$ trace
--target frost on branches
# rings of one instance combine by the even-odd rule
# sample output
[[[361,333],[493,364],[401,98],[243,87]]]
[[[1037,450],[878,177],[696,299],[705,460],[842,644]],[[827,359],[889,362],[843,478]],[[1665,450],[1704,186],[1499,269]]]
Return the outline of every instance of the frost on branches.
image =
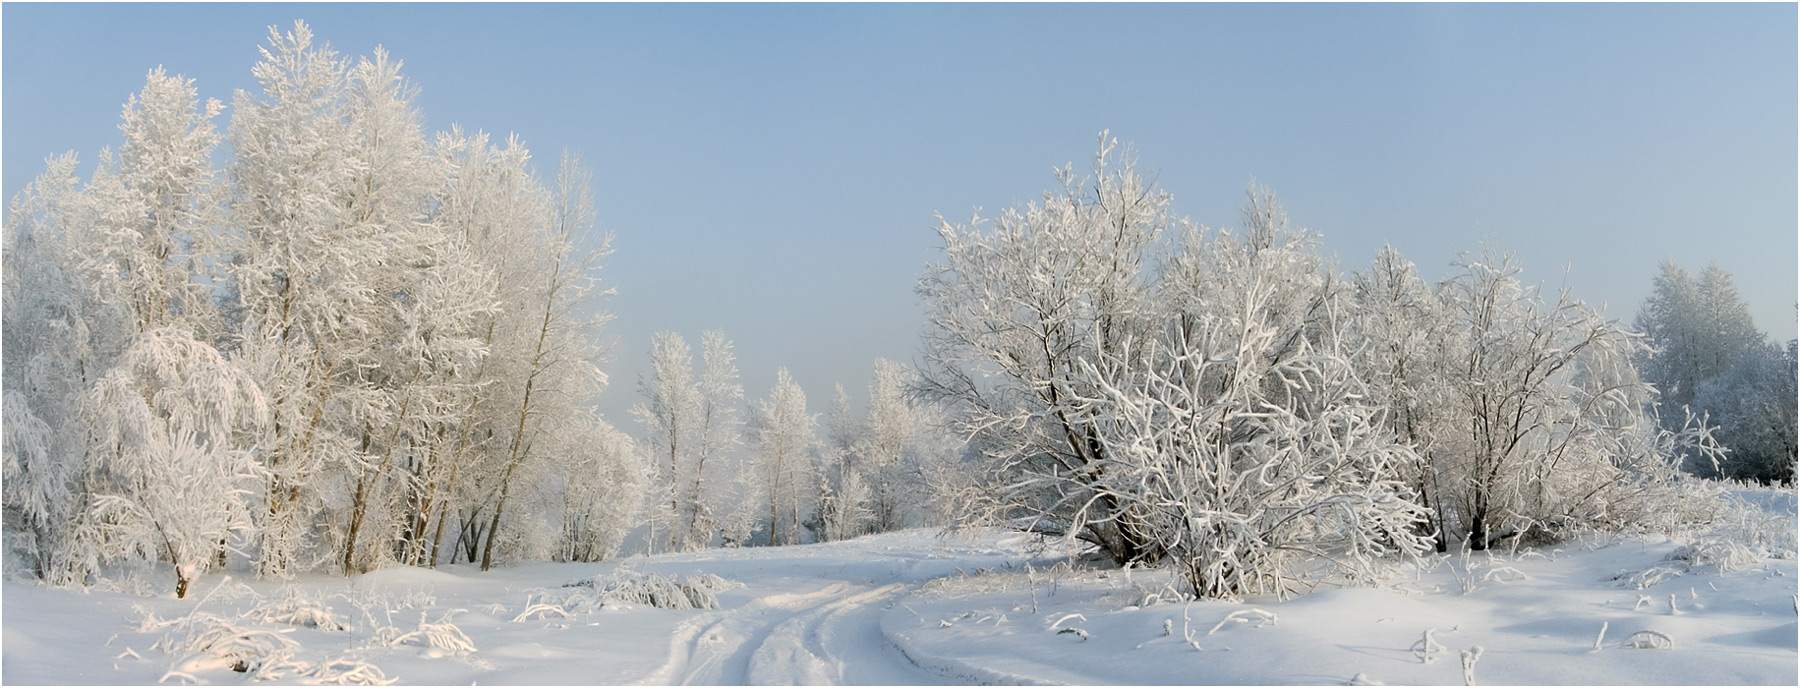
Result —
[[[1244,236],[1221,232],[1208,239],[1193,231],[1163,273],[1162,294],[1173,307],[1142,351],[1102,356],[1099,366],[1082,361],[1080,371],[1099,393],[1079,400],[1077,417],[1094,428],[1097,444],[1108,458],[1089,488],[1124,506],[1117,518],[1153,541],[1185,573],[1197,597],[1284,594],[1309,559],[1330,561],[1350,580],[1378,578],[1388,555],[1417,555],[1427,546],[1414,527],[1426,514],[1400,477],[1418,458],[1384,429],[1381,410],[1364,402],[1368,392],[1341,347],[1344,293],[1315,254],[1313,234],[1289,230],[1271,195],[1254,193]]]
[[[1695,419],[1673,431],[1661,429],[1650,412],[1651,388],[1640,379],[1631,361],[1644,349],[1641,338],[1563,291],[1549,304],[1535,287],[1522,283],[1510,256],[1493,252],[1460,263],[1456,274],[1429,290],[1399,254],[1387,248],[1369,271],[1357,276],[1363,366],[1382,382],[1374,398],[1391,409],[1386,421],[1396,436],[1414,446],[1424,461],[1406,479],[1431,507],[1440,552],[1461,541],[1478,550],[1516,536],[1541,541],[1581,527],[1627,527],[1657,515],[1688,519],[1667,506],[1680,477],[1675,468],[1684,452],[1716,453],[1706,427]],[[1691,517],[1706,518],[1704,506]]]

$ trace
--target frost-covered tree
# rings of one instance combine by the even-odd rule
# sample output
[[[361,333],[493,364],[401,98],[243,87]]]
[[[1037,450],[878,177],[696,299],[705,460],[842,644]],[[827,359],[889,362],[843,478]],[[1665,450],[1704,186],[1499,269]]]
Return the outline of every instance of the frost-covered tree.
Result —
[[[1777,407],[1794,405],[1763,398],[1772,393],[1780,350],[1769,345],[1754,323],[1728,272],[1713,262],[1696,279],[1673,261],[1665,261],[1636,320],[1636,326],[1645,333],[1650,346],[1638,355],[1636,362],[1646,381],[1656,385],[1666,429],[1676,431],[1686,408],[1727,430],[1716,436],[1729,452],[1717,462],[1690,453],[1685,468],[1705,476],[1723,475],[1762,480],[1778,480],[1792,470],[1784,467],[1782,444],[1792,444],[1793,429],[1783,427]]]
[[[125,105],[120,128],[124,138],[116,157],[106,152],[87,190],[95,213],[82,236],[84,266],[92,276],[99,300],[124,310],[130,332],[146,332],[175,324],[208,343],[220,333],[210,287],[211,270],[203,258],[219,243],[217,232],[223,218],[211,156],[221,139],[212,121],[224,107],[216,99],[200,103],[192,80],[169,76],[160,68],[149,72],[144,89],[131,97]]]
[[[378,294],[370,337],[381,346],[359,357],[374,361],[356,372],[354,403],[349,414],[359,448],[358,461],[346,468],[349,503],[342,526],[341,565],[346,574],[362,571],[411,547],[403,509],[409,499],[404,473],[423,453],[424,438],[467,420],[454,414],[460,388],[479,383],[462,371],[475,370],[486,353],[474,330],[480,317],[492,306],[481,267],[460,234],[433,215],[435,194],[444,184],[440,159],[428,153],[413,98],[417,90],[402,79],[399,64],[378,47],[372,59],[363,58],[347,72],[346,113],[353,144],[348,149],[354,171],[349,183],[346,215],[360,234],[384,236],[387,268],[368,281]]]
[[[141,333],[93,390],[85,421],[93,433],[95,513],[101,525],[100,554],[104,557],[164,558],[175,567],[177,597],[184,597],[194,576],[223,562],[228,537],[250,528],[249,499],[261,473],[242,437],[254,435],[266,420],[266,404],[254,381],[208,345],[171,326]]]
[[[1645,380],[1658,387],[1661,403],[1672,410],[1692,404],[1702,382],[1723,373],[1764,343],[1764,336],[1757,330],[1729,275],[1721,266],[1712,262],[1697,280],[1673,260],[1664,260],[1652,286],[1652,292],[1638,312],[1634,326],[1646,335],[1649,346],[1637,362]]]
[[[912,485],[907,479],[908,469],[916,465],[918,457],[914,450],[917,444],[918,422],[906,395],[915,384],[913,371],[897,362],[877,358],[869,388],[869,401],[863,435],[858,446],[859,468],[867,478],[870,491],[871,528],[879,532],[902,527]]]
[[[87,204],[75,175],[76,159],[73,153],[48,159],[46,171],[12,200],[4,230],[3,270],[4,296],[0,385],[4,386],[3,450],[5,523],[10,545],[22,550],[40,579],[58,585],[82,582],[93,567],[91,539],[83,537],[90,494],[87,486],[89,437],[85,426],[68,420],[80,417],[90,387],[103,371],[105,352],[116,345],[119,323],[98,317],[107,309],[95,302],[80,268],[81,252],[74,242],[87,220]]]
[[[1724,477],[1765,482],[1794,483],[1797,458],[1796,433],[1800,420],[1796,418],[1797,406],[1796,378],[1800,373],[1796,366],[1796,340],[1791,340],[1784,349],[1765,345],[1750,351],[1724,373],[1701,382],[1693,403],[1717,423],[1716,437],[1729,451],[1718,463],[1718,473]]]
[[[194,575],[224,561],[231,535],[241,535],[250,525],[243,498],[257,474],[249,449],[266,416],[263,395],[252,377],[213,347],[219,328],[206,281],[209,271],[200,249],[217,245],[221,219],[210,156],[220,139],[210,121],[222,107],[215,101],[199,104],[192,81],[151,71],[144,90],[127,101],[121,127],[125,140],[116,159],[106,153],[87,190],[96,210],[77,242],[86,254],[83,266],[96,300],[114,309],[124,337],[124,349],[90,391],[83,421],[91,434],[95,515],[102,527],[98,555],[164,558],[176,567],[176,594],[183,597]]]
[[[816,417],[806,412],[806,396],[785,367],[778,369],[776,383],[767,399],[758,401],[753,409],[749,429],[757,454],[754,470],[768,505],[769,545],[797,544],[807,493],[812,482],[809,455],[817,441],[815,433]]]
[[[513,353],[523,349],[529,327],[530,274],[542,267],[545,248],[543,227],[550,216],[551,194],[529,172],[530,153],[513,138],[503,146],[493,145],[485,134],[470,135],[455,127],[437,135],[433,150],[445,175],[445,185],[435,193],[436,221],[444,233],[444,260],[428,263],[443,289],[430,291],[447,299],[456,294],[479,294],[453,306],[474,311],[473,333],[480,348],[487,353],[472,370],[449,368],[455,378],[472,377],[473,384],[443,386],[440,401],[447,417],[424,435],[423,445],[406,464],[411,561],[420,565],[440,562],[447,532],[452,536],[452,558],[463,552],[473,562],[490,480],[499,461],[493,423],[503,423],[517,387],[492,384],[497,380],[518,378],[526,362]],[[435,340],[439,323],[430,317],[418,317],[409,331],[418,332],[420,349]],[[454,314],[427,306],[437,302],[435,297],[418,301],[425,316]],[[475,255],[478,267],[458,266],[464,256],[459,247]],[[477,286],[455,286],[456,281],[477,280]]]
[[[1384,410],[1383,419],[1396,438],[1425,456],[1432,455],[1435,432],[1447,422],[1448,395],[1454,391],[1444,384],[1444,371],[1440,364],[1447,312],[1429,285],[1419,276],[1416,267],[1390,246],[1383,246],[1371,267],[1353,276],[1351,337],[1361,342],[1354,360],[1369,391],[1369,400]],[[1435,534],[1439,552],[1447,549],[1441,478],[1427,460],[1399,466],[1431,519],[1427,529]]]
[[[649,438],[647,444],[657,463],[658,491],[653,508],[653,527],[663,528],[662,545],[671,551],[687,551],[704,548],[729,518],[723,519],[719,510],[733,485],[724,484],[727,466],[721,465],[725,454],[738,443],[741,424],[735,403],[743,397],[731,344],[719,331],[703,332],[702,371],[695,377],[691,350],[679,334],[665,331],[657,333],[652,343],[650,376],[640,380],[639,390],[646,400],[633,408],[633,415],[645,425]],[[738,517],[750,517],[750,511],[739,509]]]
[[[871,494],[857,460],[857,448],[863,432],[860,421],[853,413],[850,400],[842,384],[835,385],[832,403],[826,415],[824,424],[825,436],[821,450],[821,468],[819,476],[819,503],[818,538],[822,541],[834,541],[852,538],[862,532],[871,515],[869,508]]]
[[[556,556],[557,560],[589,562],[608,560],[617,554],[629,529],[634,525],[643,503],[650,476],[637,444],[626,434],[613,428],[596,416],[589,416],[580,431],[556,434],[559,446],[547,449],[554,455],[571,457],[564,465],[561,490],[563,535]]]
[[[736,476],[735,480],[725,481],[718,474],[726,472],[723,463],[726,456],[741,443],[742,418],[737,407],[744,396],[731,343],[719,330],[708,330],[702,336],[702,372],[696,392],[697,404],[694,464],[685,479],[687,492],[681,507],[686,518],[683,549],[705,548],[722,523],[714,510],[721,487],[728,489],[740,488],[748,484],[739,471],[729,471]]]
[[[953,409],[964,437],[991,430],[989,472],[979,478],[992,484],[997,512],[980,518],[1040,515],[1046,527],[1066,531],[1096,544],[1120,563],[1158,558],[1154,537],[1117,518],[1124,507],[1114,496],[1084,488],[1111,460],[1093,425],[1074,414],[1076,400],[1096,395],[1089,380],[1078,374],[1080,363],[1122,358],[1125,342],[1141,336],[1156,252],[1163,230],[1172,224],[1168,195],[1148,188],[1128,158],[1120,165],[1113,154],[1116,142],[1103,136],[1090,180],[1077,179],[1071,165],[1055,172],[1061,188],[1024,208],[1007,210],[990,222],[977,216],[964,225],[939,221],[943,257],[923,274],[917,289],[928,307],[922,394]]]
[[[506,441],[482,556],[483,571],[493,563],[496,540],[516,474],[538,462],[552,459],[539,450],[533,451],[540,436],[568,430],[580,410],[571,404],[576,400],[600,393],[608,380],[595,364],[599,354],[594,337],[611,315],[591,310],[592,299],[612,293],[598,288],[597,273],[601,260],[610,253],[610,234],[596,248],[583,251],[575,241],[594,227],[595,219],[591,193],[591,176],[573,156],[564,153],[559,171],[558,185],[544,243],[548,260],[539,273],[525,277],[533,288],[529,310],[531,326],[524,329],[529,345],[517,351],[524,362],[521,376],[503,382],[516,391],[516,406],[508,406],[501,435]]]
[[[270,44],[253,71],[262,89],[261,97],[241,90],[235,95],[229,135],[233,151],[231,212],[242,235],[232,259],[232,276],[241,316],[235,352],[268,397],[271,422],[257,444],[267,480],[259,496],[256,557],[261,575],[281,575],[313,565],[313,556],[330,558],[330,553],[313,551],[315,528],[330,505],[329,496],[343,487],[324,480],[336,467],[360,465],[365,459],[352,410],[369,406],[356,382],[365,366],[375,365],[375,337],[381,317],[378,279],[389,252],[388,237],[354,215],[348,206],[350,183],[357,171],[351,162],[354,141],[346,118],[345,65],[329,47],[313,47],[311,31],[302,23],[285,35],[270,29]]]
[[[655,461],[656,477],[651,503],[652,542],[668,549],[675,549],[681,492],[676,489],[692,451],[690,442],[699,404],[693,377],[691,349],[677,332],[662,331],[653,336],[649,376],[640,379],[638,389],[645,400],[632,408],[632,414],[645,426],[648,439],[645,444]],[[659,543],[654,531],[660,527],[664,532]]]

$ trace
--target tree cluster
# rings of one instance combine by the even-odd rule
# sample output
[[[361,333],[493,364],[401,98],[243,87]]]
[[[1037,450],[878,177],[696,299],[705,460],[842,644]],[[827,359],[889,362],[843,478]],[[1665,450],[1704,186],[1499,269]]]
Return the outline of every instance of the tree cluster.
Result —
[[[657,481],[649,500],[649,539],[652,550],[690,551],[718,545],[780,545],[837,540],[940,521],[942,516],[920,507],[935,485],[945,482],[942,459],[955,451],[940,410],[912,395],[917,374],[905,365],[882,359],[876,360],[866,413],[857,417],[841,384],[824,419],[808,411],[807,396],[785,367],[779,369],[770,395],[739,408],[743,396],[729,342],[719,331],[704,332],[701,371],[696,377],[690,348],[679,334],[667,331],[656,334],[650,353],[650,371],[638,384],[643,401],[632,410],[648,435],[647,446],[656,463]]]
[[[222,104],[198,101],[193,82],[155,70],[123,109],[123,144],[82,182],[72,154],[50,160],[47,171],[14,200],[5,225],[5,517],[12,542],[51,583],[81,582],[110,561],[164,560],[174,565],[180,595],[197,573],[239,560],[266,577],[313,569],[358,573],[391,561],[416,565],[532,558],[600,559],[617,551],[647,478],[634,443],[585,405],[607,382],[597,367],[597,270],[608,249],[579,246],[595,221],[585,175],[567,156],[553,185],[538,178],[522,145],[456,130],[426,136],[399,63],[380,50],[353,63],[314,43],[304,23],[285,34],[272,30],[254,72],[262,92],[237,92],[225,134],[214,128]]]
[[[1104,135],[1089,178],[1058,169],[1059,188],[1025,207],[961,224],[941,223],[943,258],[922,276],[918,290],[929,306],[923,392],[949,405],[970,445],[966,469],[983,477],[959,498],[966,522],[1003,522],[1089,541],[1121,564],[1169,562],[1184,572],[1197,596],[1285,593],[1320,562],[1349,580],[1377,576],[1392,557],[1463,544],[1479,550],[1505,538],[1627,523],[1654,504],[1650,496],[1678,480],[1670,461],[1678,446],[1709,447],[1704,429],[1663,430],[1645,415],[1653,392],[1631,366],[1642,339],[1564,292],[1549,303],[1504,254],[1465,258],[1451,278],[1431,286],[1394,250],[1384,249],[1372,267],[1345,279],[1320,252],[1316,233],[1291,227],[1272,193],[1253,187],[1241,231],[1209,230],[1172,216],[1169,194],[1150,188]]]
[[[1716,435],[1728,453],[1717,459],[1692,455],[1686,468],[1701,475],[1765,482],[1793,483],[1797,458],[1796,429],[1796,340],[1783,347],[1772,345],[1756,327],[1728,272],[1714,262],[1696,277],[1672,261],[1665,261],[1653,283],[1652,293],[1640,309],[1635,324],[1648,338],[1650,347],[1639,354],[1637,363],[1645,378],[1659,388],[1664,422],[1685,417],[1684,408],[1718,424]]]

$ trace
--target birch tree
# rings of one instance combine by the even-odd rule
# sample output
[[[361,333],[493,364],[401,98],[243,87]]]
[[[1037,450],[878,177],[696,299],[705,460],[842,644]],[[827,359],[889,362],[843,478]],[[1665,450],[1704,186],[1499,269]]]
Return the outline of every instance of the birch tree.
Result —
[[[848,539],[863,533],[871,514],[868,507],[871,495],[858,460],[858,449],[863,431],[860,421],[852,412],[850,399],[839,382],[834,388],[832,403],[825,417],[825,435],[819,479],[819,519],[820,539],[827,542]]]
[[[99,310],[80,270],[81,255],[74,238],[87,219],[87,205],[75,173],[77,157],[72,153],[47,159],[46,170],[12,200],[4,228],[4,322],[0,382],[4,386],[3,453],[4,503],[9,535],[15,536],[39,578],[54,585],[79,584],[94,567],[90,538],[83,537],[89,503],[89,437],[86,428],[67,419],[79,418],[89,389],[103,370],[102,354],[117,339],[116,323],[90,319],[90,310]]]
[[[646,443],[656,462],[655,492],[652,496],[652,542],[656,543],[655,528],[660,525],[663,531],[661,543],[665,550],[674,550],[679,539],[676,530],[679,521],[682,478],[692,450],[688,440],[693,434],[699,401],[692,378],[692,352],[680,334],[662,330],[653,337],[649,376],[639,380],[639,391],[645,401],[633,407],[632,414],[645,426],[648,438]]]
[[[538,436],[566,429],[570,401],[603,389],[607,378],[593,363],[598,356],[592,337],[611,317],[603,312],[582,316],[593,298],[612,293],[597,286],[597,272],[601,260],[610,253],[611,235],[606,236],[596,249],[579,250],[575,240],[592,228],[595,221],[590,175],[572,155],[564,154],[559,170],[556,201],[547,244],[551,258],[545,271],[533,276],[538,287],[529,313],[537,323],[527,331],[531,346],[523,351],[528,362],[523,378],[514,382],[518,390],[516,409],[509,416],[508,446],[499,476],[481,561],[484,572],[492,566],[496,540],[516,475],[529,463],[544,456],[532,451]],[[546,412],[555,407],[566,409],[563,413]]]
[[[915,385],[911,371],[901,364],[877,358],[869,388],[869,400],[864,434],[858,446],[859,468],[867,480],[870,492],[871,527],[879,533],[901,527],[904,519],[903,507],[908,495],[906,476],[907,468],[918,459],[915,451],[917,423],[905,394]]]
[[[104,557],[132,556],[170,561],[176,574],[175,596],[184,598],[194,577],[222,563],[228,538],[248,530],[252,522],[247,507],[261,472],[240,437],[253,436],[267,418],[264,400],[254,381],[208,345],[197,341],[178,328],[166,327],[142,333],[92,392],[85,421],[94,433],[94,462],[101,475],[94,481],[96,517],[101,525],[100,554]]]
[[[798,544],[804,497],[812,476],[808,454],[817,442],[815,433],[816,417],[806,413],[806,395],[784,367],[777,370],[777,381],[768,398],[757,402],[749,428],[758,453],[755,470],[768,504],[769,545]]]
[[[262,576],[281,575],[313,565],[312,557],[331,555],[313,550],[313,527],[327,506],[328,494],[342,488],[321,482],[328,471],[365,460],[349,410],[361,406],[355,381],[362,366],[375,364],[369,344],[380,320],[379,291],[370,282],[387,258],[387,239],[356,219],[344,203],[356,171],[350,163],[352,140],[345,116],[345,65],[329,47],[314,47],[310,29],[300,22],[286,35],[271,28],[269,42],[253,71],[262,89],[261,97],[239,90],[235,97],[229,136],[233,148],[231,212],[243,235],[232,261],[232,277],[243,315],[235,351],[269,399],[270,425],[259,442],[266,481],[259,497],[257,567]]]
[[[224,563],[231,536],[244,534],[250,523],[243,498],[257,474],[248,446],[267,416],[262,393],[252,378],[212,346],[218,323],[204,280],[209,276],[198,248],[218,245],[216,230],[221,218],[210,157],[220,139],[210,121],[222,108],[217,101],[199,104],[192,82],[157,70],[150,72],[145,88],[126,103],[121,128],[125,138],[117,158],[105,153],[88,190],[97,209],[81,239],[86,277],[97,299],[117,309],[126,347],[89,393],[83,420],[92,435],[94,509],[102,531],[100,555],[163,558],[175,565],[177,597],[184,596],[195,574]]]
[[[708,330],[702,336],[702,373],[695,395],[699,407],[697,411],[694,464],[687,475],[686,495],[680,502],[686,522],[681,528],[679,547],[685,550],[705,548],[722,523],[713,506],[721,501],[721,490],[708,488],[709,483],[728,489],[747,485],[740,475],[735,485],[723,484],[720,478],[707,472],[720,473],[727,454],[738,446],[741,440],[742,418],[737,407],[743,395],[731,342],[719,330]]]

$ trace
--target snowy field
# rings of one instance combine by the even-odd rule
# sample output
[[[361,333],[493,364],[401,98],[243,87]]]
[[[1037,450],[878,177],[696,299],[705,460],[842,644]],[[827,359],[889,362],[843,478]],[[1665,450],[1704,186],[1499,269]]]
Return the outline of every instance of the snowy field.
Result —
[[[1436,557],[1418,570],[1371,587],[1320,590],[1287,600],[1181,601],[1167,571],[1091,567],[1027,537],[995,531],[954,539],[917,529],[829,544],[632,557],[614,564],[536,564],[481,572],[465,564],[430,570],[391,568],[351,578],[309,575],[287,584],[213,575],[200,579],[194,599],[178,600],[156,580],[83,593],[14,582],[4,584],[4,683],[65,684],[397,682],[411,684],[1460,684],[1473,647],[1473,679],[1488,684],[1796,684],[1796,565],[1791,554],[1694,538],[1591,536],[1546,550]],[[712,574],[687,600],[716,598],[717,609],[668,609],[604,594],[610,584],[654,578],[697,582]],[[1794,495],[1766,492],[1746,501],[1777,512],[1762,526],[1793,529]]]

